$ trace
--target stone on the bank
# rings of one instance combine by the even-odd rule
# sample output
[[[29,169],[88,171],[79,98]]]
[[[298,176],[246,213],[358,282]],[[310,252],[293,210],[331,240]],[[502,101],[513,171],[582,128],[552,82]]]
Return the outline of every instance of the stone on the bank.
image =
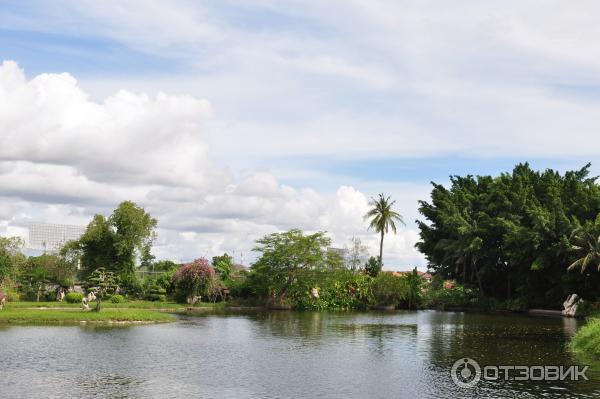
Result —
[[[572,294],[567,297],[567,298],[563,304],[562,316],[574,317],[577,315],[577,311],[578,307],[582,302],[582,301],[577,294]]]

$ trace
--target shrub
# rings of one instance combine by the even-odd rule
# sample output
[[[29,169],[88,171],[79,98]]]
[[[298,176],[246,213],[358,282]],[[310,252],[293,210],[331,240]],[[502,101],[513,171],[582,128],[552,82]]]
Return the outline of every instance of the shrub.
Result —
[[[11,290],[6,291],[7,299],[10,302],[16,302],[20,301],[20,295],[17,291]]]
[[[446,288],[442,287],[436,289],[432,287],[428,290],[426,298],[429,306],[437,307],[442,309],[448,306],[469,307],[474,305],[486,309],[489,307],[495,307],[495,303],[486,303],[486,298],[478,298],[477,291],[458,285],[453,285],[452,288]]]
[[[185,298],[189,301],[195,296],[199,295],[206,296],[210,296],[215,290],[217,286],[216,274],[213,268],[205,258],[200,258],[179,268],[173,277],[173,281],[179,292],[178,299],[181,300]]]
[[[591,319],[588,323],[579,329],[570,343],[570,348],[576,352],[584,354],[591,357],[600,358],[600,319]]]
[[[123,303],[125,300],[124,296],[119,294],[115,294],[111,296],[110,301],[113,303]]]
[[[506,303],[506,310],[519,312],[527,310],[529,305],[527,298],[523,297],[519,297],[511,300],[507,300]]]
[[[398,306],[403,301],[407,299],[408,293],[407,283],[405,278],[395,276],[390,273],[383,272],[373,279],[371,290],[371,299],[372,305],[379,306]]]
[[[163,302],[166,301],[166,292],[165,288],[153,287],[148,292],[145,297],[146,300],[155,301],[159,301]]]
[[[65,300],[69,303],[77,303],[81,302],[83,298],[83,294],[82,294],[78,292],[70,292],[65,295]]]
[[[291,293],[292,305],[295,309],[308,310],[348,310],[365,309],[369,298],[371,277],[362,273],[356,273],[346,269],[341,270],[327,271],[321,273],[321,275],[313,275],[313,278],[305,278],[300,290]],[[318,293],[318,299],[311,294],[312,289],[316,289]]]

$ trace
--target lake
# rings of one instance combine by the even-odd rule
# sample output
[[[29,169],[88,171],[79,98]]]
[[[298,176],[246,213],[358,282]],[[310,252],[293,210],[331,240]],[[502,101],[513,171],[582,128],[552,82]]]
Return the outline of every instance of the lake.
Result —
[[[588,381],[481,381],[473,388],[459,388],[452,381],[450,370],[457,359],[469,357],[484,365],[567,365],[587,363],[573,358],[565,348],[566,343],[577,327],[577,321],[572,319],[510,315],[489,315],[425,310],[412,312],[362,313],[263,312],[182,317],[176,323],[122,327],[76,326],[0,326],[0,398],[42,397],[47,398],[181,398],[412,398],[593,398],[600,397],[600,364],[592,365],[587,372]]]

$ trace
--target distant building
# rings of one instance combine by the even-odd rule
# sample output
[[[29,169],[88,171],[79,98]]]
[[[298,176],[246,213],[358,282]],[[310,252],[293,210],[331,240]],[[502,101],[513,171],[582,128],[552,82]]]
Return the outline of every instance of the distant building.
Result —
[[[46,252],[57,252],[63,245],[69,241],[78,239],[82,236],[86,229],[86,226],[40,223],[31,223],[29,226],[29,237],[28,248],[34,250]]]
[[[247,266],[240,264],[237,263],[233,265],[233,269],[237,272],[246,272],[250,270]]]
[[[382,271],[388,273],[398,277],[403,276],[405,276],[412,273],[412,269],[408,271]],[[417,271],[417,274],[421,277],[427,282],[431,282],[432,278],[432,274],[425,272]]]
[[[349,255],[349,253],[348,249],[344,248],[328,247],[327,250],[328,253],[337,254],[339,257],[345,261]]]

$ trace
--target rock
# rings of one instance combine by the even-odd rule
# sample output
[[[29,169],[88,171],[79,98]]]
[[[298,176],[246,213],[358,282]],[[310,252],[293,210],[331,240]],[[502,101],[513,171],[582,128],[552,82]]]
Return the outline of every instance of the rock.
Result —
[[[201,301],[201,296],[188,296],[187,301],[188,304],[193,305]]]
[[[577,309],[579,305],[580,305],[582,301],[577,294],[572,294],[567,297],[567,298],[563,304],[563,308],[562,313],[563,316],[574,317],[577,315]]]

